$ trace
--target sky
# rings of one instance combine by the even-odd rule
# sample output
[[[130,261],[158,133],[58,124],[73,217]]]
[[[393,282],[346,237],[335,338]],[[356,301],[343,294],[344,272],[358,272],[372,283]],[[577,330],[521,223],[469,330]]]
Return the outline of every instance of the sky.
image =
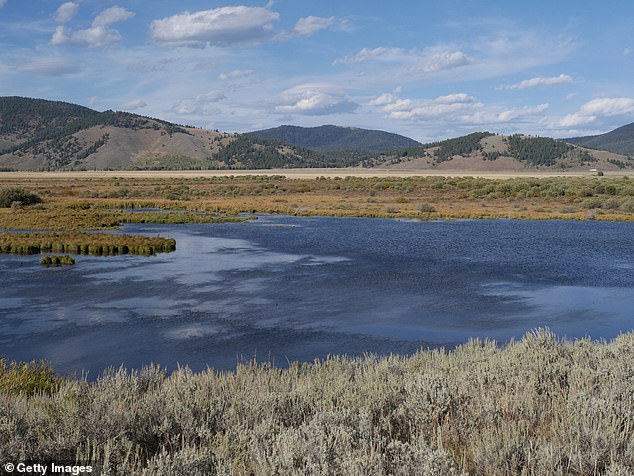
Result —
[[[498,0],[393,1],[361,0],[180,1],[168,0],[0,0],[0,96],[23,96],[66,101],[101,110],[123,110],[188,125],[238,133],[286,124],[313,126],[325,124],[386,130],[425,142],[481,131],[564,137],[601,133],[634,121],[634,4],[631,0],[601,2],[582,0],[514,2]]]

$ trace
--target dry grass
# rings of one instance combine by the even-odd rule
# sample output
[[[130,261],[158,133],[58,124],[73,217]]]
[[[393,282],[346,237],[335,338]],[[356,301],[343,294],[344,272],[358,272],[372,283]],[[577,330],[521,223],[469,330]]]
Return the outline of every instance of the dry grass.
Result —
[[[94,383],[64,379],[54,391],[22,393],[0,385],[0,460],[78,461],[108,468],[106,474],[213,474],[444,475],[457,474],[490,475],[625,475],[634,473],[634,334],[621,335],[609,344],[586,341],[562,342],[546,330],[527,334],[522,341],[501,348],[490,342],[472,341],[452,351],[422,351],[410,357],[362,358],[357,359],[335,358],[311,364],[294,363],[287,370],[255,365],[240,365],[236,372],[218,373],[212,370],[197,374],[183,368],[169,375],[155,366],[138,372],[110,371]]]
[[[130,222],[189,223],[212,223],[229,219],[227,215],[239,213],[278,213],[296,215],[352,216],[434,219],[455,218],[477,218],[634,220],[634,180],[627,177],[593,177],[488,179],[469,177],[402,177],[288,179],[278,176],[256,176],[169,178],[150,176],[146,178],[50,176],[32,178],[6,178],[0,185],[8,187],[20,187],[44,197],[44,205],[20,209],[0,209],[0,226],[9,229],[56,229],[75,230],[109,228]],[[187,209],[188,213],[127,213],[120,211],[127,208]],[[423,209],[418,208],[422,202],[428,205]]]

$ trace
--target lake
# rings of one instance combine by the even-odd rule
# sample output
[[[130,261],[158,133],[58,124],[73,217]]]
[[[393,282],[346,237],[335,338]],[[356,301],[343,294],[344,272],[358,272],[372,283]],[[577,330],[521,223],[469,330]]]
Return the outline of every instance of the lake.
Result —
[[[124,365],[135,369],[153,361],[171,369],[184,364],[198,371],[207,367],[232,370],[238,362],[254,358],[284,366],[291,360],[309,361],[332,354],[411,353],[422,347],[452,347],[476,336],[505,342],[537,327],[548,327],[561,336],[611,338],[634,327],[634,223],[556,221],[466,220],[429,222],[312,217],[262,216],[252,222],[211,225],[126,225],[120,232],[159,235],[177,239],[177,252],[154,256],[78,257],[75,267],[47,269],[39,265],[39,256],[0,255],[0,356],[18,360],[47,359],[60,374],[87,372],[92,379],[106,367]]]

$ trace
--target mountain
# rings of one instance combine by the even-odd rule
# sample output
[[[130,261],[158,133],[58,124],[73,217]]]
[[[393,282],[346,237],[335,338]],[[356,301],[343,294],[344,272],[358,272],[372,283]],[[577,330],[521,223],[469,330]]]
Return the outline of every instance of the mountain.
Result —
[[[20,97],[0,97],[0,169],[5,170],[182,169],[241,169],[287,167],[330,167],[350,164],[320,153],[278,141],[183,126],[152,118],[124,112],[107,111],[101,112],[70,103]]]
[[[423,145],[405,137],[385,132],[333,126],[310,128],[287,126],[245,134],[224,133],[185,126],[126,112],[100,111],[64,102],[18,97],[0,97],[0,170],[122,170],[253,169],[309,167],[342,167],[357,166],[415,170],[492,171],[519,171],[528,168],[550,170],[615,170],[634,167],[634,161],[627,156],[601,150],[592,149],[548,138],[517,135],[505,136],[484,132],[476,132],[460,137]],[[627,131],[617,137],[625,137]]]
[[[568,142],[590,148],[605,150],[616,153],[626,155],[634,155],[634,122],[603,134],[593,136],[577,137],[564,140]]]
[[[404,136],[383,131],[328,125],[310,128],[288,125],[284,125],[279,127],[252,132],[248,134],[255,137],[278,140],[298,146],[322,152],[334,152],[338,151],[355,152],[387,152],[421,145],[419,142]]]

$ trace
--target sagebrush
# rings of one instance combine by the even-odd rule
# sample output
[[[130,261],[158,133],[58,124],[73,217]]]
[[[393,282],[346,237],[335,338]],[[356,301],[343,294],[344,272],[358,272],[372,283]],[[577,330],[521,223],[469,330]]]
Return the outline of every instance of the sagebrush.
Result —
[[[110,370],[95,382],[66,378],[37,392],[7,385],[0,386],[0,460],[74,461],[96,465],[105,474],[170,474],[179,475],[234,474],[449,475],[453,474],[518,475],[617,475],[634,474],[634,333],[621,335],[609,343],[586,340],[560,341],[551,332],[539,330],[503,347],[487,341],[472,341],[451,351],[427,350],[408,356],[350,358],[338,357],[312,363],[294,363],[285,369],[253,364],[239,365],[235,372],[193,372],[185,368],[169,373],[153,365],[140,371]]]

